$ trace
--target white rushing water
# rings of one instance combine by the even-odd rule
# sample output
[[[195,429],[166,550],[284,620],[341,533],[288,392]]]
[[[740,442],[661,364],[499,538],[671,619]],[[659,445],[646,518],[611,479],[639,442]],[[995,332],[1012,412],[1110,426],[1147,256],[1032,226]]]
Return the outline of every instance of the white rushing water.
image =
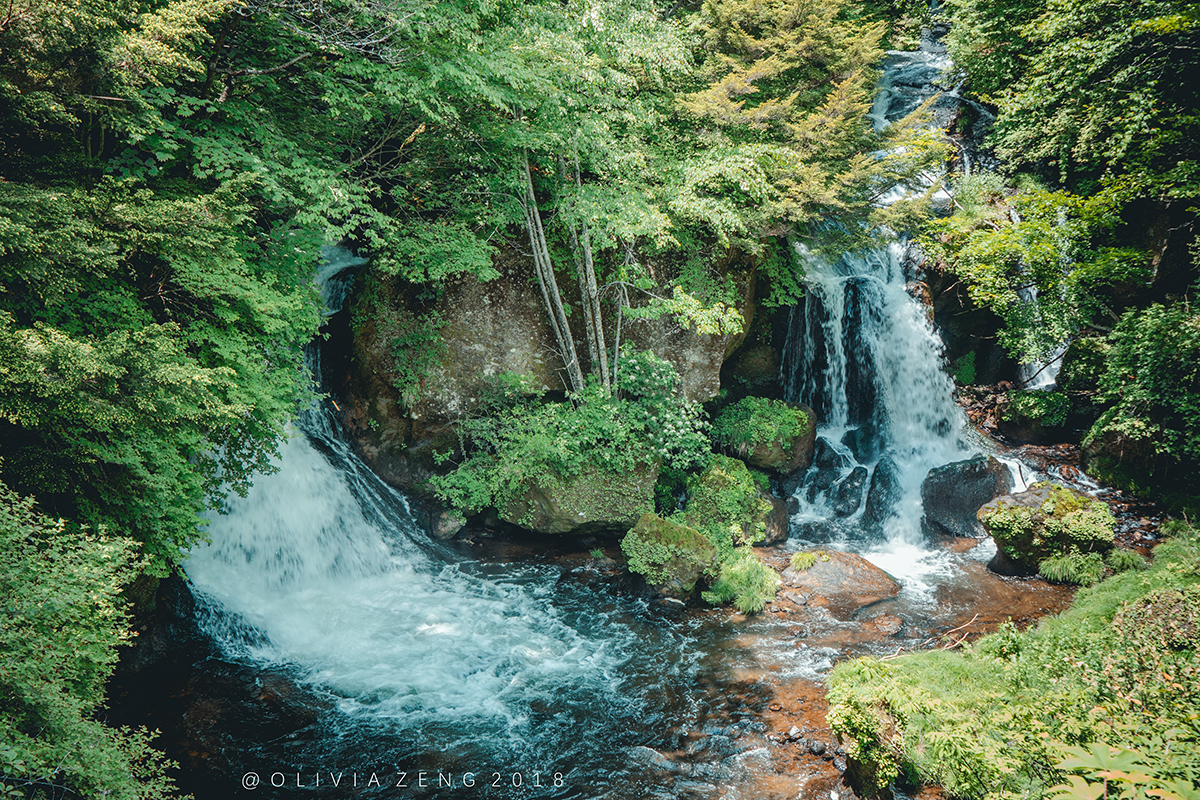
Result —
[[[781,373],[786,398],[812,406],[817,416],[819,440],[813,466],[794,494],[798,508],[791,521],[801,540],[855,549],[917,591],[926,590],[954,569],[945,554],[928,547],[922,528],[921,484],[931,468],[970,457],[975,451],[964,415],[953,401],[953,383],[941,366],[942,347],[925,307],[910,294],[916,253],[902,237],[894,237],[887,245],[866,254],[847,254],[837,258],[819,257],[797,246],[805,272],[806,298],[791,310]],[[934,92],[940,75],[951,63],[939,53],[891,53],[870,118],[878,130],[912,111]],[[898,186],[882,203],[904,196],[911,189]]]

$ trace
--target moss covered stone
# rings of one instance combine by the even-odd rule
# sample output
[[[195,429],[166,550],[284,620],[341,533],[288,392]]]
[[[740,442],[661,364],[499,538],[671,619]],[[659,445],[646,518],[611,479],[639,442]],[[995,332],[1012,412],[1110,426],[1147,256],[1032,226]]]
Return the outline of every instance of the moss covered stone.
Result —
[[[807,467],[811,460],[815,439],[815,416],[808,406],[759,397],[746,397],[723,410],[713,422],[713,440],[753,466],[785,474]]]
[[[643,576],[647,582],[665,596],[686,600],[693,595],[697,584],[705,574],[713,575],[717,568],[717,549],[704,535],[694,529],[665,520],[651,513],[644,513],[620,543],[630,570]]]
[[[751,472],[742,461],[718,454],[692,485],[687,507],[682,516],[684,524],[704,533],[724,555],[737,546],[759,543],[772,538],[769,534],[779,528],[775,504],[759,488]]]
[[[643,465],[631,471],[620,473],[594,468],[585,468],[579,474],[567,479],[543,477],[536,481],[519,497],[504,508],[499,516],[505,521],[540,533],[555,534],[575,533],[579,534],[610,530],[628,530],[644,513],[653,509],[654,487],[658,473],[658,467]]]
[[[1037,574],[1040,563],[1048,559],[1076,553],[1102,553],[1112,549],[1115,521],[1106,504],[1078,491],[1055,484],[1037,484],[1028,491],[996,498],[979,509],[978,518],[997,544],[997,553],[988,566],[999,574],[1017,575]]]

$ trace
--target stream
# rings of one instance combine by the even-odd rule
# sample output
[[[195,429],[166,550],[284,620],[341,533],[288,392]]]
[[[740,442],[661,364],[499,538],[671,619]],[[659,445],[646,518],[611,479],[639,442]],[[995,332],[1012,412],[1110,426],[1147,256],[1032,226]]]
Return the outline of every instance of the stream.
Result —
[[[898,241],[872,255],[823,261],[806,256],[808,297],[791,311],[782,378],[788,398],[812,405],[821,421],[815,466],[790,490],[792,538],[782,552],[813,545],[858,552],[902,582],[899,598],[838,617],[826,609],[773,607],[749,619],[724,609],[667,613],[621,588],[615,546],[601,559],[565,544],[531,548],[435,543],[418,525],[407,499],[384,484],[358,459],[327,404],[305,411],[280,453],[274,474],[259,476],[246,497],[231,496],[210,519],[211,544],[196,547],[185,566],[188,581],[165,581],[154,625],[111,684],[114,721],[161,728],[160,746],[181,763],[180,785],[199,799],[244,797],[675,798],[838,797],[843,760],[824,721],[823,678],[839,659],[920,647],[951,629],[986,631],[1010,617],[1024,622],[1063,608],[1071,593],[1038,581],[1003,580],[985,571],[990,543],[931,544],[921,529],[920,485],[928,469],[980,452],[939,364],[940,345],[923,308],[906,290],[914,270],[907,246]],[[927,95],[945,57],[918,52],[890,56],[876,121],[896,118]],[[319,277],[329,308],[339,308],[352,281],[353,262],[343,250],[331,258]]]

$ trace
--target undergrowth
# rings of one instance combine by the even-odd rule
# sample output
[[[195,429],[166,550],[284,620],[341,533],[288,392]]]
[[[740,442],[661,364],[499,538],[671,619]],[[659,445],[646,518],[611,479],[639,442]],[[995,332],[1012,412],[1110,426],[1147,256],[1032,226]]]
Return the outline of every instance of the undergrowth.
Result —
[[[1200,576],[1200,533],[1186,525],[1164,526],[1171,537],[1156,549],[1154,561],[1145,569],[1128,569],[1079,592],[1071,609],[1021,633],[1011,624],[959,651],[928,651],[887,661],[866,658],[839,665],[830,676],[830,720],[855,764],[852,772],[862,793],[875,797],[894,781],[938,784],[955,798],[1045,797],[1096,800],[1101,796],[1194,800],[1200,797]]]

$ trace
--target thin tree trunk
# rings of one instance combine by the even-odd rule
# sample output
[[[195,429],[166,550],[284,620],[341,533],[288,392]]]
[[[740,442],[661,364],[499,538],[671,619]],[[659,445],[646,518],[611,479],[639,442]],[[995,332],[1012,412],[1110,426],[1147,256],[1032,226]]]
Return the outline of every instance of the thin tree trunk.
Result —
[[[589,228],[585,220],[581,224],[582,229],[583,263],[584,271],[580,278],[582,301],[588,312],[584,317],[588,321],[589,349],[600,354],[598,367],[602,382],[606,391],[611,391],[611,385],[603,325],[603,319],[599,301],[599,291],[596,280]],[[576,190],[581,189],[581,178],[578,151],[574,158]]]
[[[581,393],[585,384],[551,261],[542,222],[536,201],[527,154],[524,158],[525,195],[524,202],[527,226],[539,284],[573,391]]]

